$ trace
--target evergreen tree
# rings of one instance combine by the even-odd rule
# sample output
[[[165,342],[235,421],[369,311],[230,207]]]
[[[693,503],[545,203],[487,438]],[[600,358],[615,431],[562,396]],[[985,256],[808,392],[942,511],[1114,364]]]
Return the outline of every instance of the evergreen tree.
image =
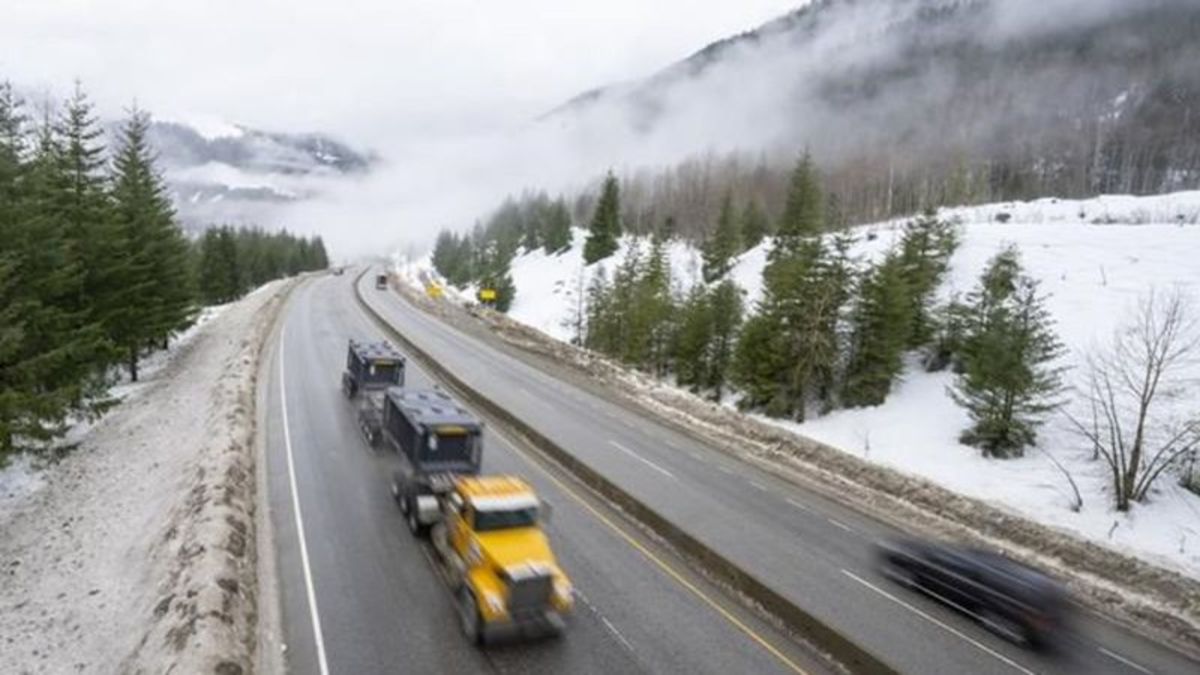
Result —
[[[717,225],[715,230],[702,245],[703,263],[702,273],[706,282],[713,282],[728,274],[732,260],[741,250],[739,233],[731,195],[727,192],[722,203]]]
[[[200,242],[199,277],[201,296],[206,304],[221,304],[233,301],[241,294],[243,286],[236,238],[233,229],[227,226],[207,229]]]
[[[883,402],[902,369],[902,357],[910,328],[911,295],[904,275],[900,257],[894,252],[888,254],[883,261],[865,274],[859,286],[857,302],[851,319],[852,329],[848,362],[842,399],[844,404],[851,407],[879,405]]]
[[[787,416],[803,421],[809,402],[820,402],[825,410],[833,405],[837,366],[841,351],[838,324],[842,309],[849,296],[851,277],[848,255],[849,239],[837,238],[831,250],[819,235],[823,228],[820,218],[823,199],[809,157],[805,154],[796,167],[788,200],[788,208],[763,272],[764,296],[756,316],[749,321],[742,339],[752,338],[753,343],[738,346],[734,374],[742,388],[754,388],[744,401],[747,406],[766,405],[768,414]],[[773,368],[762,368],[753,362],[752,348],[765,345],[769,334],[776,350],[768,360]]]
[[[112,186],[113,216],[116,228],[120,233],[127,263],[124,276],[128,304],[123,312],[124,324],[109,335],[126,353],[132,380],[136,381],[139,353],[145,346],[162,344],[171,334],[187,326],[193,316],[192,293],[187,267],[188,243],[174,219],[174,213],[164,185],[154,166],[154,158],[146,137],[150,123],[148,114],[134,108],[121,131],[120,146],[113,162]]]
[[[823,215],[823,203],[817,171],[810,156],[807,152],[798,159],[791,175],[785,207],[777,228],[777,236],[784,240],[792,240],[819,235],[824,230]]]
[[[905,345],[909,348],[917,348],[930,342],[936,330],[930,306],[934,294],[948,267],[950,258],[958,244],[957,232],[950,223],[938,219],[936,211],[929,209],[916,219],[906,225],[901,241],[900,264],[911,296],[910,323]]]
[[[961,435],[962,442],[980,448],[986,456],[1004,458],[1023,455],[1025,447],[1035,442],[1037,428],[1046,414],[1057,406],[1056,396],[1061,392],[1061,370],[1050,365],[1064,350],[1052,330],[1052,320],[1037,289],[1037,282],[1023,274],[1016,249],[1010,246],[995,256],[981,277],[980,285],[967,297],[964,335],[961,351],[962,372],[950,390],[953,399],[968,410],[973,425]]]
[[[713,337],[713,310],[709,292],[702,284],[695,284],[679,307],[678,324],[673,343],[674,370],[677,383],[688,388],[698,394],[710,379],[708,371],[709,361],[707,352]]]
[[[98,371],[112,355],[100,325],[94,321],[83,299],[85,269],[81,266],[78,240],[73,240],[63,205],[69,186],[63,160],[64,151],[47,115],[30,154],[24,144],[24,120],[19,103],[7,86],[0,88],[0,301],[0,428],[0,456],[15,450],[39,448],[66,432],[65,420],[72,415],[94,415],[107,405]]]
[[[790,366],[785,336],[781,332],[779,318],[771,313],[772,309],[760,305],[759,311],[748,319],[742,329],[734,349],[732,367],[733,380],[744,394],[738,405],[743,409],[760,409],[770,416],[781,417],[790,415],[793,409],[793,403],[786,388],[787,376]]]
[[[755,200],[749,199],[746,204],[741,217],[741,241],[743,250],[748,250],[758,245],[769,233],[770,225],[764,212]]]
[[[608,257],[617,251],[622,231],[620,213],[619,184],[610,170],[604,181],[600,198],[595,209],[584,248],[584,264],[590,264]]]
[[[720,401],[726,385],[729,380],[738,331],[741,325],[744,312],[744,305],[739,287],[727,278],[712,290],[710,299],[711,335],[707,352],[708,363],[706,384],[713,392],[714,399]]]
[[[571,218],[564,199],[560,197],[551,204],[545,220],[545,229],[542,239],[543,248],[547,254],[556,254],[570,248],[572,241]]]
[[[670,346],[675,307],[670,291],[670,270],[663,243],[659,241],[654,241],[644,270],[637,280],[637,289],[630,324],[631,344],[645,346],[641,354],[631,354],[630,362],[647,371],[659,376],[665,375],[670,359]]]

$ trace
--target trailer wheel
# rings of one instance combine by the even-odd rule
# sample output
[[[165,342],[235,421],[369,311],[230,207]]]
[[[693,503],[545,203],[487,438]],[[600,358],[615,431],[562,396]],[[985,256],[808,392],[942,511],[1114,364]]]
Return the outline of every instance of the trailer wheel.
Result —
[[[465,587],[460,594],[459,608],[460,616],[460,623],[464,634],[472,644],[483,645],[482,621],[476,601],[472,592]]]

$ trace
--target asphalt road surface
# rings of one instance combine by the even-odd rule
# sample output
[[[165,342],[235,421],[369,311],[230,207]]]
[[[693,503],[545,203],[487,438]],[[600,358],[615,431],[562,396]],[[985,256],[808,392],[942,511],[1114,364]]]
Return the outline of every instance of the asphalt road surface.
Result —
[[[554,507],[547,533],[577,592],[577,608],[564,637],[478,649],[463,638],[451,598],[427,558],[428,551],[410,536],[389,494],[388,479],[395,457],[389,450],[372,451],[357,430],[354,406],[341,395],[340,384],[348,338],[376,340],[384,337],[353,300],[351,275],[322,277],[303,282],[291,296],[266,355],[270,364],[262,381],[267,497],[275,544],[286,665],[291,673],[338,674],[495,672],[504,673],[823,673],[829,670],[807,647],[774,629],[693,571],[529,448],[489,426],[485,436],[484,472],[520,474]],[[407,385],[428,388],[433,382],[410,361]]]
[[[647,416],[631,411],[571,381],[569,376],[484,334],[465,334],[414,308],[393,292],[374,289],[370,273],[360,281],[363,298],[399,331],[482,394],[494,400],[699,539],[901,671],[914,674],[1111,673],[1199,673],[1199,662],[1095,615],[1083,612],[1065,655],[1043,656],[1002,640],[965,616],[885,580],[873,568],[872,543],[895,533],[885,525],[753,467]],[[722,644],[721,632],[700,632],[679,640],[683,651],[663,653],[650,669],[754,672],[778,666],[769,659],[728,669],[724,663],[681,656],[703,644]],[[331,279],[327,306],[299,305],[296,311],[334,312],[334,306],[352,306],[352,276]],[[667,640],[690,623],[691,617],[675,615],[654,635]],[[604,612],[631,611],[647,604],[626,596]],[[566,562],[587,566],[588,554]],[[754,650],[742,647],[738,653],[748,655]],[[316,316],[309,325],[322,325]]]

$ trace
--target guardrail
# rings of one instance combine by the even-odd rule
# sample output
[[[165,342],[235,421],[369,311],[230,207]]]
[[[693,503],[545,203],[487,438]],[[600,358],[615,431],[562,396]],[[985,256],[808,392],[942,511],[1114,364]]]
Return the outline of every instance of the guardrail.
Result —
[[[899,673],[884,661],[800,607],[715,550],[683,530],[628,492],[580,460],[567,450],[458,377],[419,346],[409,340],[362,297],[358,285],[370,268],[356,276],[353,284],[355,299],[369,317],[386,333],[396,341],[427,370],[446,382],[467,402],[521,435],[530,443],[596,492],[613,503],[682,553],[703,567],[707,574],[744,595],[790,630],[800,635],[852,672],[876,675],[891,675]]]

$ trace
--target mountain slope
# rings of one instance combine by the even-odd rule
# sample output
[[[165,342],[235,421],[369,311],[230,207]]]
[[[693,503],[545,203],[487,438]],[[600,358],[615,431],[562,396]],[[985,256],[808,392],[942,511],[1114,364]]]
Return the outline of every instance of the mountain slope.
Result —
[[[1019,460],[990,460],[957,441],[968,416],[945,392],[953,377],[949,372],[927,373],[912,359],[886,403],[877,407],[838,410],[800,424],[766,420],[863,458],[934,481],[950,489],[1000,505],[1028,517],[1197,577],[1200,572],[1200,500],[1171,477],[1161,480],[1149,501],[1124,514],[1113,511],[1105,464],[1091,458],[1091,448],[1072,433],[1064,416],[1053,416],[1039,434],[1040,443]],[[1088,350],[1104,345],[1146,291],[1177,287],[1193,298],[1200,297],[1200,274],[1193,259],[1200,248],[1200,191],[1148,197],[1109,196],[1085,200],[1048,199],[943,210],[942,215],[961,221],[962,244],[951,260],[948,276],[939,291],[942,298],[972,289],[990,257],[1008,242],[1018,244],[1027,272],[1040,281],[1059,336],[1068,349],[1058,365],[1069,367],[1068,382],[1078,382]],[[576,230],[573,248],[554,256],[539,250],[520,254],[510,265],[516,292],[509,316],[562,341],[572,341],[580,301],[601,266],[611,275],[634,245],[646,250],[648,242],[627,236],[613,258],[585,267],[582,258],[583,230]],[[739,256],[730,275],[745,292],[748,308],[762,296],[761,275],[771,243],[767,241]],[[695,247],[674,239],[668,245],[672,281],[679,296],[700,279],[701,254]],[[897,238],[902,220],[854,228],[852,254],[868,261],[876,258]],[[434,275],[428,257],[398,265],[402,276],[416,281]],[[1071,510],[1072,490],[1045,452],[1069,468],[1083,495],[1083,509]],[[1187,410],[1196,410],[1200,396],[1193,390],[1179,401]],[[455,295],[464,301],[473,300],[473,288]]]
[[[944,172],[963,162],[988,162],[1002,167],[990,180],[1012,182],[1015,195],[1169,191],[1200,186],[1200,51],[1200,5],[1190,0],[820,0],[757,29],[707,46],[690,57],[643,80],[586,92],[541,119],[583,137],[617,137],[659,148],[706,149],[812,149],[825,166],[864,160],[892,171]],[[1022,193],[1022,182],[1038,187]]]

